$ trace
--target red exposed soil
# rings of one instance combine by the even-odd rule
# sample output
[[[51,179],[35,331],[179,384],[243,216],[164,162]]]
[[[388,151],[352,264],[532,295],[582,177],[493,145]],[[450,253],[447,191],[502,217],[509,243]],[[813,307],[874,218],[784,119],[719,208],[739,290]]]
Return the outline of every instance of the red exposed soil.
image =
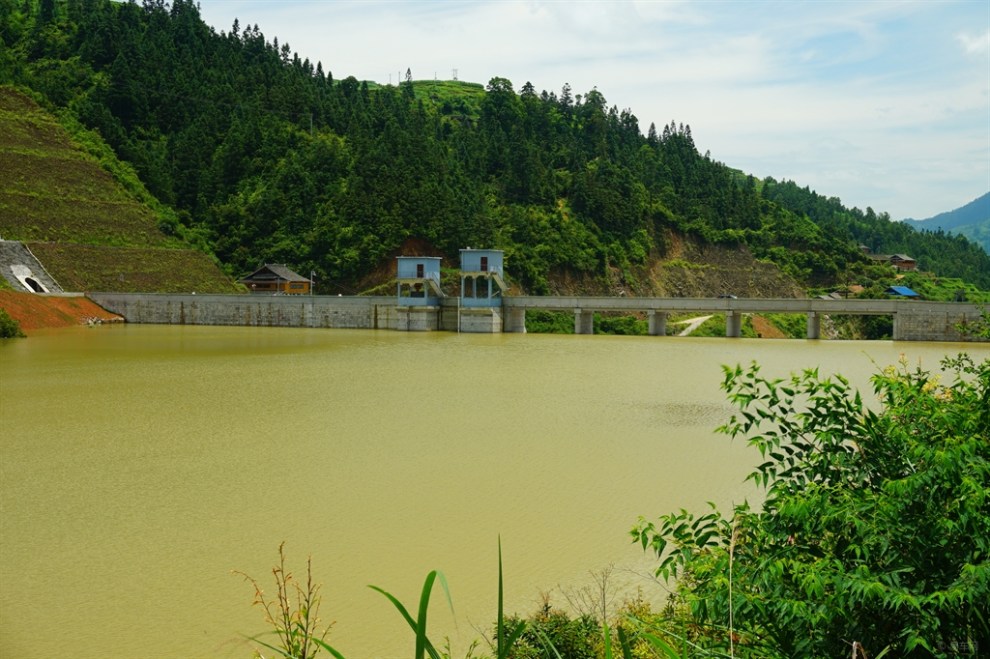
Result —
[[[754,314],[751,318],[753,328],[756,332],[758,337],[763,338],[788,338],[783,332],[773,325],[765,318],[759,315]]]
[[[22,330],[26,333],[36,329],[65,327],[85,324],[92,321],[107,322],[123,322],[123,318],[104,309],[86,297],[79,296],[69,297],[40,295],[11,291],[0,291],[0,307],[19,323]]]

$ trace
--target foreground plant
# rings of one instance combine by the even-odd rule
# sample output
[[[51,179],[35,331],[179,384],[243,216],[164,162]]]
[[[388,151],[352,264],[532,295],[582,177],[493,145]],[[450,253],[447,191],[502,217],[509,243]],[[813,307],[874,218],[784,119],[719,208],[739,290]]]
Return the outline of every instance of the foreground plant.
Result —
[[[764,460],[749,477],[767,490],[760,512],[741,504],[728,519],[717,509],[699,516],[683,511],[663,516],[655,523],[644,519],[631,531],[635,541],[658,555],[657,576],[678,582],[675,601],[691,618],[691,643],[741,656],[866,656],[875,657],[886,648],[903,656],[976,656],[990,647],[990,358],[979,364],[964,354],[942,363],[951,381],[903,362],[872,378],[880,409],[873,410],[843,377],[821,379],[813,369],[785,380],[763,378],[758,367],[725,369],[724,389],[739,411],[720,431],[734,438],[744,436]]]
[[[324,649],[338,659],[343,659],[342,655],[325,642],[333,623],[321,628],[318,614],[321,602],[320,585],[313,582],[311,558],[307,559],[306,580],[304,584],[298,582],[286,568],[285,542],[279,545],[279,563],[271,569],[277,590],[274,599],[267,597],[259,582],[243,572],[234,571],[255,587],[254,605],[262,606],[265,613],[265,621],[273,630],[277,645],[260,640],[260,636],[251,637],[252,641],[284,657],[291,659],[311,659]],[[256,651],[256,656],[263,657],[260,651]]]
[[[427,636],[427,616],[434,583],[439,580],[452,612],[453,608],[447,583],[442,573],[431,571],[427,576],[422,589],[416,618],[414,619],[404,605],[392,594],[377,586],[369,587],[385,596],[400,613],[415,634],[415,659],[423,659],[428,655],[433,659],[443,659],[449,656],[449,652],[441,655]],[[495,659],[507,659],[526,626],[523,621],[505,619],[503,607],[504,600],[501,543],[499,538],[498,549],[498,605],[495,640]],[[473,652],[473,645],[469,655]]]

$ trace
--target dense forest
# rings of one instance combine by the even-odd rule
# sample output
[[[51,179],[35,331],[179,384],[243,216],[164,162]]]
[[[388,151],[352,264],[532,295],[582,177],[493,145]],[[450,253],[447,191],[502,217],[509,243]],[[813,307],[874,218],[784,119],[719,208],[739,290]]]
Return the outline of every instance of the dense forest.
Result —
[[[243,275],[264,262],[288,263],[300,272],[315,272],[319,293],[354,292],[405,246],[455,258],[460,247],[493,247],[505,250],[508,274],[521,289],[536,294],[550,292],[552,277],[562,274],[604,284],[617,276],[634,291],[650,263],[667,255],[673,238],[746,249],[757,258],[772,261],[807,288],[848,283],[850,274],[870,271],[859,244],[881,253],[911,253],[922,269],[990,289],[990,256],[961,236],[916,232],[871,209],[851,209],[789,181],[757,180],[699,153],[687,123],[641,126],[631,110],[610,106],[598,90],[547,92],[496,77],[486,85],[413,80],[411,71],[399,85],[382,86],[334,75],[253,26],[236,23],[219,33],[204,23],[193,1],[0,0],[0,81],[30,92],[46,107],[98,133],[167,210],[159,226],[215,254],[230,275]]]

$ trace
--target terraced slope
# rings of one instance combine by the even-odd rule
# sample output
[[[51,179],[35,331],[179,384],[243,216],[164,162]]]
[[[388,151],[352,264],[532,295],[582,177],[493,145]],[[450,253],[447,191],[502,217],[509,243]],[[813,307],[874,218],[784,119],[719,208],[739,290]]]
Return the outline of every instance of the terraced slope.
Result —
[[[157,292],[235,292],[239,289],[205,253],[191,248],[176,237],[166,235],[159,229],[160,217],[151,207],[141,203],[93,157],[77,146],[57,120],[26,96],[10,88],[0,86],[0,238],[25,242],[64,290],[86,290]]]

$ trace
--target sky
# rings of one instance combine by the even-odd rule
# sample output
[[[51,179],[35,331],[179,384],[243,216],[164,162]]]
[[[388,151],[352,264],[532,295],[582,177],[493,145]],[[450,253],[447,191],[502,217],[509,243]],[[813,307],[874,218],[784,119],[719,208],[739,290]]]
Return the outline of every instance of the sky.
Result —
[[[349,77],[396,85],[409,69],[414,79],[450,79],[487,84],[494,76],[509,79],[517,93],[527,81],[539,91],[559,93],[567,83],[575,96],[597,89],[611,106],[632,111],[642,130],[675,122],[689,125],[699,152],[757,177],[791,180],[852,207],[890,213],[891,219],[923,219],[961,206],[990,191],[990,3],[985,0],[820,0],[815,2],[628,0],[475,0],[359,0],[200,0],[201,17],[217,31],[229,32],[236,18],[242,28],[256,24],[269,42],[275,39],[339,79]]]

